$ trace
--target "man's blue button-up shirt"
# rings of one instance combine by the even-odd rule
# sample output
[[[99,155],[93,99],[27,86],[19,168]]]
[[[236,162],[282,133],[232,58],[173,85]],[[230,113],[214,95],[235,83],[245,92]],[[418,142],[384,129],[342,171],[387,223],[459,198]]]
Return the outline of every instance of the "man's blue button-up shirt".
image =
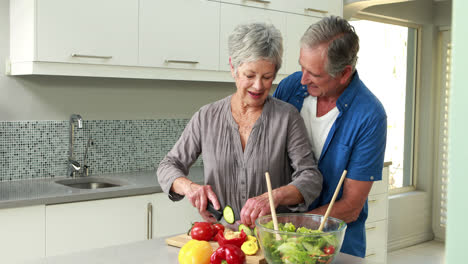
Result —
[[[356,70],[351,82],[337,100],[336,105],[340,112],[328,135],[317,164],[323,176],[323,189],[320,195],[311,206],[309,210],[329,203],[343,171],[346,169],[348,172],[346,177],[354,180],[365,181],[372,181],[381,180],[386,142],[387,120],[385,111],[381,103],[361,81]],[[365,223],[368,213],[368,206],[366,202],[357,220],[348,224],[341,251],[355,256],[364,257],[366,248],[365,231]],[[309,96],[306,86],[301,84],[302,72],[296,72],[281,81],[273,95],[277,98],[293,104],[300,112],[305,98]],[[342,196],[342,188],[336,200]]]

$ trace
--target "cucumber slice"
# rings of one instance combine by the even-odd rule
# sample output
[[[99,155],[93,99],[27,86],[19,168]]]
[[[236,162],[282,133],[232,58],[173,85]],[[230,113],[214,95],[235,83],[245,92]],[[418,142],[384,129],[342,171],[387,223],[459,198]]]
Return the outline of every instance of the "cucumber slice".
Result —
[[[235,217],[234,212],[232,208],[233,207],[227,206],[223,209],[223,216],[226,222],[230,224],[233,224],[235,221]]]
[[[254,236],[258,238],[257,232],[257,228],[256,225],[253,232],[254,234]]]
[[[252,230],[250,228],[243,224],[240,224],[238,230],[241,231],[243,230],[246,235],[248,235],[252,236]]]

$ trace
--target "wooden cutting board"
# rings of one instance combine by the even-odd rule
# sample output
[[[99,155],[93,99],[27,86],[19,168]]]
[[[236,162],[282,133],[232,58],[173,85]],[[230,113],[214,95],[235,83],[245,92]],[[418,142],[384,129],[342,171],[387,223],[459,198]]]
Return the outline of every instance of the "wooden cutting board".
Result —
[[[191,240],[191,237],[185,234],[180,235],[168,238],[165,240],[168,245],[176,247],[181,247]],[[262,253],[262,251],[260,248],[256,254],[257,255],[250,256],[246,256],[246,263],[249,264],[267,264],[267,263]],[[219,247],[218,243],[214,241],[211,241],[210,244],[212,245],[213,249],[215,249]]]

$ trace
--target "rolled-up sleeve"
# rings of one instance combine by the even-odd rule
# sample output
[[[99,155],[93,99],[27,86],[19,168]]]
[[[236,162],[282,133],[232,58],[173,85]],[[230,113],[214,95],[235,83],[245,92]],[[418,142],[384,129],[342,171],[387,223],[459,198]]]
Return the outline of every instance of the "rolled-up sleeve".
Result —
[[[299,113],[295,113],[290,120],[288,126],[288,132],[287,149],[290,160],[290,164],[293,170],[291,185],[295,186],[303,196],[304,202],[305,203],[289,208],[294,211],[303,211],[307,210],[309,205],[319,196],[322,189],[323,180],[322,175],[318,169],[317,162],[313,154],[311,145],[308,138],[306,129],[302,118]]]
[[[157,175],[158,181],[163,191],[168,195],[171,200],[179,200],[184,197],[170,191],[173,183],[178,177],[187,177],[190,167],[197,159],[201,152],[200,125],[200,111],[197,111],[188,123],[179,139],[162,161],[161,161],[157,170]]]

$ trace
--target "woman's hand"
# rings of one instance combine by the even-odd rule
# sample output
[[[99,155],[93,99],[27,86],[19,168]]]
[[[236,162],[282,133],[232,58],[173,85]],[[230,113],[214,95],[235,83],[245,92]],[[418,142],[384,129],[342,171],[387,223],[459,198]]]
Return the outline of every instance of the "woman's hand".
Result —
[[[206,210],[209,200],[213,204],[214,208],[218,210],[220,209],[220,205],[216,195],[212,190],[211,186],[207,185],[199,185],[191,182],[185,192],[186,196],[193,206],[197,208],[200,214],[205,221],[212,222],[216,222],[216,220],[211,213]]]
[[[256,197],[249,198],[243,207],[240,214],[241,220],[242,223],[252,228],[255,226],[255,221],[258,217],[272,213],[271,212],[269,203],[268,192]],[[275,203],[275,208],[277,206]]]

